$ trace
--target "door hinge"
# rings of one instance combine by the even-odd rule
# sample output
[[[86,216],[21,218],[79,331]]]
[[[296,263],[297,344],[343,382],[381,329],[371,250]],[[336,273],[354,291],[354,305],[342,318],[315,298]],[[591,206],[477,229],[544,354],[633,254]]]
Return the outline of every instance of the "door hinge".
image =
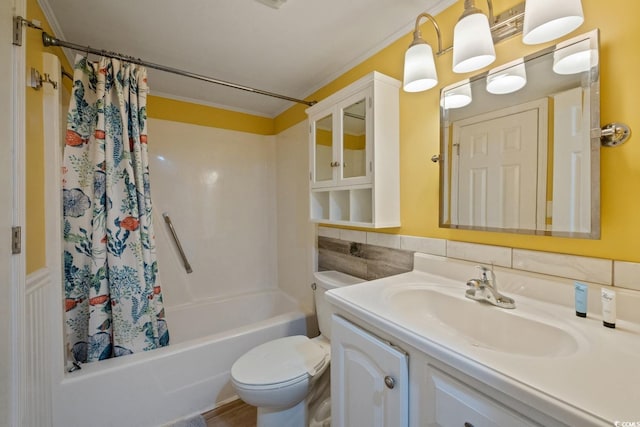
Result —
[[[18,46],[22,46],[22,20],[23,18],[19,16],[15,16],[14,18],[13,16],[13,37],[12,44]]]
[[[312,172],[310,172],[309,176],[310,174],[310,181],[313,181],[312,174]]]
[[[23,25],[26,25],[27,27],[42,30],[40,21],[36,20],[31,21],[24,18],[20,16],[13,16],[13,31],[12,44],[18,46],[22,46],[22,41],[23,37],[22,32]]]
[[[12,228],[12,233],[11,242],[12,254],[20,254],[21,252],[21,227],[19,226],[15,226],[13,227]]]

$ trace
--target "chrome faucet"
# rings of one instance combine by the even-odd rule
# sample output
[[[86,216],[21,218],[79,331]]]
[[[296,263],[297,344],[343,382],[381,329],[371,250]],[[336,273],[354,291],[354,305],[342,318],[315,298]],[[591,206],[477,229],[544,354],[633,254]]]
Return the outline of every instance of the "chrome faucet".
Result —
[[[493,267],[490,269],[485,266],[478,266],[481,272],[481,279],[470,279],[467,283],[468,288],[464,295],[468,298],[479,301],[485,301],[498,307],[510,309],[516,308],[514,300],[499,293],[497,287],[497,283]],[[486,273],[490,273],[491,277],[489,280]]]

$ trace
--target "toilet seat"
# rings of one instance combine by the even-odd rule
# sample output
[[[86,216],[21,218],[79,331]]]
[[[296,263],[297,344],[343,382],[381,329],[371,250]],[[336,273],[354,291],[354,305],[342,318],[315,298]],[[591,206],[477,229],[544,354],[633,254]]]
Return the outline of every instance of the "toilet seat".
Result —
[[[305,336],[299,335],[273,340],[254,348],[239,358],[232,367],[231,374],[233,381],[244,388],[248,388],[256,390],[286,387],[308,379],[324,371],[331,355],[326,348]]]

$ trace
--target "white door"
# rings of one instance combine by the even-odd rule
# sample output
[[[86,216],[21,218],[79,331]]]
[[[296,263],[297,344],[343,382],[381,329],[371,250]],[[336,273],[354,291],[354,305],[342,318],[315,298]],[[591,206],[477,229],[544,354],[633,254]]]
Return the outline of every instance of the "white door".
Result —
[[[590,122],[588,113],[589,109],[584,110],[584,103],[589,101],[588,89],[584,89],[579,87],[554,95],[554,151],[552,223],[552,230],[567,232],[591,232],[591,191]]]
[[[20,354],[19,333],[21,326],[22,295],[24,287],[23,255],[13,255],[10,242],[12,226],[23,225],[23,197],[21,193],[24,175],[18,175],[25,170],[20,164],[23,160],[24,148],[23,144],[24,78],[24,47],[13,46],[9,40],[14,14],[25,14],[25,3],[21,0],[0,1],[0,29],[3,35],[0,45],[0,426],[20,425],[20,383],[23,371],[19,363]]]
[[[332,427],[408,427],[408,362],[406,354],[394,348],[345,320],[334,315],[332,322],[331,392],[332,420]]]
[[[531,230],[544,229],[544,213],[546,190],[544,185],[546,160],[541,158],[546,152],[546,135],[540,132],[540,120],[546,121],[546,102],[520,106],[461,121],[453,124],[454,158],[454,175],[452,179],[452,218],[458,220],[457,224],[465,226],[527,229]]]

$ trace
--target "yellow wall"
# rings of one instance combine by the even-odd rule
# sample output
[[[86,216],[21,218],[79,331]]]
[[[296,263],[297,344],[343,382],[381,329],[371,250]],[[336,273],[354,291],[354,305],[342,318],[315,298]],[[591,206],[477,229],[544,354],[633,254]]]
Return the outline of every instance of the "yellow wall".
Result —
[[[252,133],[263,135],[274,135],[274,119],[231,111],[213,107],[169,99],[150,95],[148,98],[148,117],[206,126]],[[153,82],[150,83],[152,88]]]
[[[441,88],[471,75],[454,74],[451,70],[452,54],[448,52],[435,60],[440,80],[436,88],[420,93],[400,93],[401,185],[401,228],[378,231],[566,253],[640,262],[640,195],[633,194],[640,185],[640,145],[634,138],[618,148],[602,148],[601,155],[601,240],[590,240],[518,235],[514,234],[443,229],[438,226],[438,200],[439,168],[428,159],[439,151],[439,92]],[[601,95],[601,124],[617,121],[628,124],[634,132],[640,132],[640,116],[636,114],[640,91],[636,76],[640,66],[637,44],[640,39],[640,29],[635,22],[640,13],[640,2],[582,0],[586,22],[566,38],[600,27]],[[321,100],[370,72],[376,70],[402,80],[403,54],[413,38],[408,34],[307,98]],[[497,60],[492,67],[543,48],[548,45],[525,46],[519,36],[496,45]],[[444,47],[452,45],[453,28],[464,7],[461,0],[436,17],[442,31]],[[304,107],[295,106],[276,118],[276,133],[304,119]],[[422,27],[423,38],[433,46],[437,46],[434,28],[427,22]],[[499,13],[518,3],[518,0],[494,0],[494,10]]]
[[[420,93],[400,93],[401,132],[401,200],[402,228],[377,231],[482,243],[640,262],[640,222],[636,219],[640,210],[640,196],[633,193],[640,185],[640,145],[632,139],[621,147],[601,150],[601,240],[572,239],[444,229],[438,227],[438,194],[439,176],[438,167],[428,159],[439,151],[439,88],[467,77],[451,73],[451,52],[436,59],[440,83],[435,89]],[[583,0],[585,23],[567,38],[597,28],[601,29],[601,123],[619,121],[628,124],[633,131],[640,132],[640,117],[636,114],[640,91],[635,79],[640,62],[636,44],[640,37],[640,29],[635,22],[640,13],[640,2]],[[28,88],[27,96],[27,272],[32,272],[45,265],[44,248],[44,218],[42,122],[41,94]],[[149,101],[149,117],[165,119],[268,135],[277,134],[306,119],[305,106],[295,105],[274,119],[270,119],[150,96]],[[311,95],[308,99],[321,100],[373,70],[401,79],[404,53],[412,36],[408,34]],[[546,45],[526,46],[516,37],[496,45],[497,60],[492,67],[540,49]],[[463,9],[463,0],[436,16],[442,30],[444,46],[451,46],[453,27]],[[27,30],[27,70],[32,66],[41,69],[42,46],[39,31]],[[35,0],[29,0],[27,18],[46,22]],[[494,10],[500,12],[516,4],[519,0],[494,0]],[[427,22],[422,29],[424,38],[435,47],[435,32]]]

